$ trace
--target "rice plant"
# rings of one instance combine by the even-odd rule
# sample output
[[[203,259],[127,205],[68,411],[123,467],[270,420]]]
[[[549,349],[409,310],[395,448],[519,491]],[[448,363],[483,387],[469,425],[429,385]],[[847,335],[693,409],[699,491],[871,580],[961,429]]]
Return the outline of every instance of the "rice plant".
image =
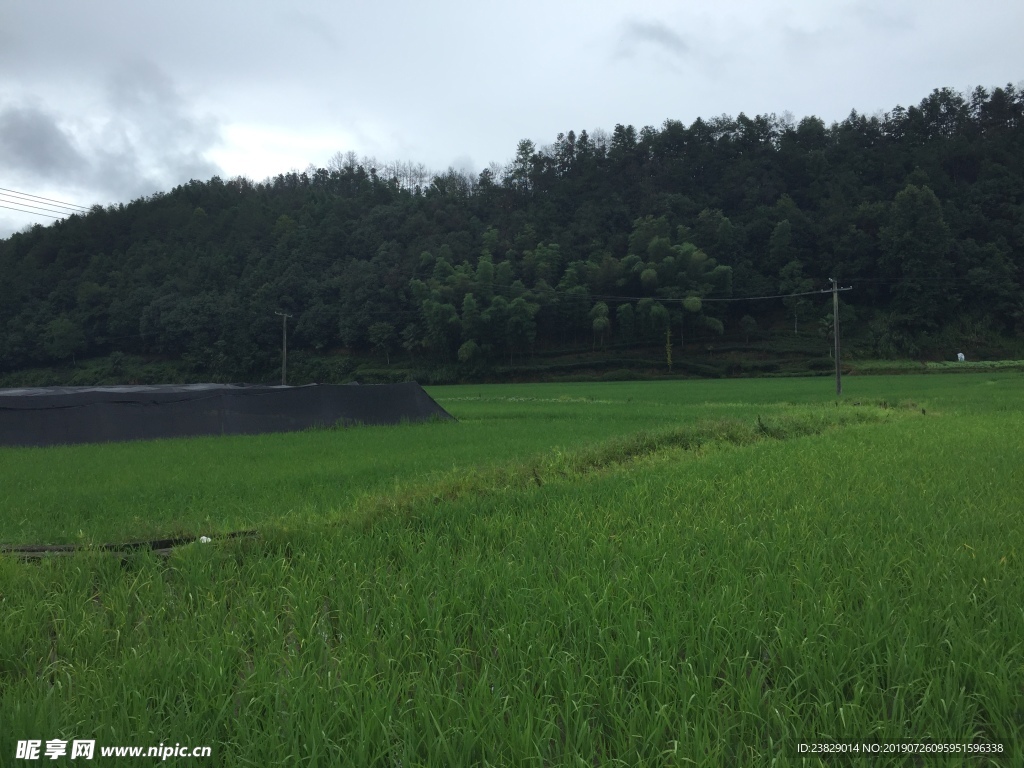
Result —
[[[456,424],[205,441],[0,452],[5,542],[24,541],[17,515],[36,516],[64,537],[77,525],[89,538],[173,527],[198,533],[235,492],[243,494],[225,521],[256,524],[260,537],[190,544],[166,556],[88,552],[30,562],[0,556],[0,711],[3,715],[0,764],[14,763],[16,740],[86,738],[101,744],[209,743],[216,765],[818,765],[822,759],[797,753],[799,742],[906,740],[999,745],[1003,751],[942,764],[1015,765],[1024,753],[1024,575],[1021,568],[1024,435],[1019,374],[850,378],[844,404],[830,401],[815,380],[439,388],[431,393],[462,420]],[[61,481],[68,499],[105,507],[77,520],[36,485]],[[105,462],[134,452],[164,464],[149,472],[142,457],[122,485]],[[139,525],[131,499],[145,499],[164,516]],[[200,510],[175,522],[166,493]],[[919,765],[935,761],[889,756],[866,764]],[[364,455],[375,446],[394,451],[377,464]],[[222,461],[204,475],[197,454]],[[70,468],[63,477],[45,465],[57,460]],[[106,478],[89,486],[89,468]]]

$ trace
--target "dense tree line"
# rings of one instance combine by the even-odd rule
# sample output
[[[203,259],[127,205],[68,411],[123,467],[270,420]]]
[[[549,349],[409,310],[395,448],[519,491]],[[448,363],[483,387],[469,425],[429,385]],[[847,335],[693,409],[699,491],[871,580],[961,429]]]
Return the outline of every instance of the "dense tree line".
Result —
[[[0,245],[0,371],[116,352],[184,358],[197,370],[238,379],[273,364],[280,335],[278,310],[294,315],[290,346],[327,352],[337,349],[473,370],[523,358],[537,348],[598,349],[613,345],[663,345],[686,355],[686,344],[728,334],[740,339],[763,327],[818,328],[827,305],[803,295],[762,302],[742,298],[812,292],[834,277],[857,288],[845,296],[844,320],[883,356],[925,354],[959,333],[1009,337],[1024,331],[1024,93],[1010,86],[964,94],[938,89],[916,106],[870,117],[856,113],[830,126],[814,116],[795,122],[774,115],[666,122],[659,128],[616,125],[611,134],[567,131],[545,148],[524,139],[506,168],[490,167],[474,179],[454,170],[434,175],[413,164],[381,166],[339,154],[329,168],[285,174],[258,184],[245,179],[194,181],[167,192],[15,234]]]

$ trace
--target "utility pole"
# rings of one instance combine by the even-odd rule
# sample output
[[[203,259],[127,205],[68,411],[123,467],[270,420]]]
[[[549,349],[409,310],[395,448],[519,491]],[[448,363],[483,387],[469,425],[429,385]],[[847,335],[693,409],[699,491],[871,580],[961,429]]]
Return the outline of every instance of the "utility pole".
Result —
[[[287,344],[287,319],[293,316],[282,312],[275,312],[276,315],[282,316],[283,324],[282,347],[282,363],[281,384],[282,386],[286,385]]]
[[[841,396],[842,392],[840,358],[840,333],[838,307],[838,292],[852,290],[852,286],[848,287],[840,288],[836,280],[830,277],[829,280],[832,285],[831,289],[820,291],[823,293],[832,293],[833,299],[833,309],[834,315],[833,319],[834,331],[834,350],[836,385],[836,393],[837,397]]]

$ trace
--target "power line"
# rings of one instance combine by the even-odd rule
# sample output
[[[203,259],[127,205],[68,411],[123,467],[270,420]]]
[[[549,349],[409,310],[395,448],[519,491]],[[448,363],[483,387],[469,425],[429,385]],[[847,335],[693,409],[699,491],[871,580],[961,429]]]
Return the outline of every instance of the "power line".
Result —
[[[55,214],[59,214],[63,216],[75,215],[79,213],[78,211],[66,211],[51,207],[45,206],[32,205],[19,199],[9,200],[6,195],[0,192],[0,202],[9,203],[20,206],[23,208],[30,208]],[[27,213],[33,213],[36,211],[23,211]]]
[[[698,295],[681,298],[649,297],[591,294],[588,298],[605,299],[620,301],[638,301],[649,299],[664,303],[682,303],[691,298],[696,298],[702,302],[728,302],[751,301],[774,299],[810,295],[818,295],[822,291],[813,291],[784,294],[757,296],[721,298],[706,298]],[[557,295],[567,295],[566,291],[551,290]]]
[[[673,298],[653,296],[638,296],[592,293],[588,292],[586,297],[590,300],[629,301],[640,301],[646,299],[667,303],[681,303],[690,298],[697,298],[704,302],[732,302],[765,300],[803,296],[818,295],[820,291],[812,290],[804,292],[758,296],[711,298],[698,295],[680,298]],[[435,278],[415,267],[411,268],[402,268],[387,270],[387,275],[420,280],[430,289],[429,282]],[[545,294],[563,297],[573,295],[567,290],[548,285],[546,290],[540,291],[536,288],[526,288],[524,283],[525,293],[532,293],[535,297]],[[493,292],[511,288],[514,282],[522,282],[521,278],[509,284],[501,284],[493,282],[488,286]],[[471,283],[476,282],[476,278],[471,274],[463,272],[461,276]],[[463,262],[459,267],[466,267],[470,262]],[[369,260],[356,259],[368,264]],[[458,273],[453,265],[454,275]]]
[[[4,208],[9,210],[16,211],[22,213],[26,213],[31,215],[44,216],[54,219],[61,219],[68,214],[65,214],[62,216],[55,216],[50,214],[44,213],[38,213],[33,211],[29,211],[4,205],[0,205],[0,208]]]
[[[49,203],[55,203],[63,207],[78,209],[82,211],[88,212],[89,208],[75,204],[35,195],[5,188],[0,188],[0,192],[6,192],[16,195],[20,197],[31,198],[37,201],[43,201]]]
[[[874,283],[887,284],[910,283],[971,283],[976,284],[983,281],[979,281],[971,278],[961,277],[901,277],[899,278],[851,278],[851,282],[856,283]],[[991,281],[1002,283],[1004,282],[1002,278],[994,277]]]

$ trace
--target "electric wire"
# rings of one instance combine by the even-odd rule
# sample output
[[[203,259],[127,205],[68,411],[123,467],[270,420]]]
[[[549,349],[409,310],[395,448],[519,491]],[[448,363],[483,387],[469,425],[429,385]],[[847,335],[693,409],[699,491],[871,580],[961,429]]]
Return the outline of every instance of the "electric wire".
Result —
[[[31,198],[36,201],[43,201],[49,203],[54,203],[62,207],[70,208],[88,212],[89,208],[75,204],[22,192],[15,190],[4,188],[0,188],[0,192],[4,192],[15,195],[20,197]]]
[[[4,205],[0,205],[0,208],[4,208],[9,210],[16,211],[22,213],[26,213],[31,215],[44,216],[54,219],[60,220],[64,218],[68,214],[64,214],[64,216],[57,216],[45,213],[41,213],[33,211],[27,211],[19,208],[15,208],[8,206]]]
[[[22,209],[26,208],[37,209],[35,210],[22,210],[26,213],[35,213],[36,210],[41,211],[48,212],[48,214],[57,214],[61,217],[80,214],[76,211],[66,211],[51,207],[45,206],[32,205],[26,202],[19,200],[10,200],[0,192],[0,202],[5,203],[11,203],[22,207]]]

